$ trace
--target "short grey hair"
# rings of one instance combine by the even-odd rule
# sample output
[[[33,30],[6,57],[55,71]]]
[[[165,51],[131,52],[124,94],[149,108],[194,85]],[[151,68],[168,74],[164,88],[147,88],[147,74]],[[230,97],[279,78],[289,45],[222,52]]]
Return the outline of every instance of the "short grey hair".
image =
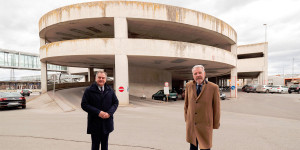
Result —
[[[192,73],[194,69],[197,68],[202,68],[204,73],[205,71],[205,69],[203,65],[195,65],[192,69]]]
[[[107,79],[107,73],[104,71],[101,70],[96,72],[96,77],[95,75],[96,79],[99,73],[104,73]]]

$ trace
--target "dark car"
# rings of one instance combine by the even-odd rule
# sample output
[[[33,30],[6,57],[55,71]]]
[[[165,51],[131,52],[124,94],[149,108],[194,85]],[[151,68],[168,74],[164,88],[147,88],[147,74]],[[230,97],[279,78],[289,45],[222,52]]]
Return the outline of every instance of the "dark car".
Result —
[[[24,110],[26,107],[26,101],[25,97],[24,97],[20,94],[16,92],[11,92],[13,93],[7,92],[4,92],[0,93],[0,108],[9,107],[19,107],[21,106]]]
[[[300,84],[295,84],[291,85],[288,89],[288,93],[297,92],[299,95],[300,93]]]
[[[245,85],[242,87],[242,91],[245,92],[247,91],[245,91],[248,86],[249,85]]]
[[[167,101],[165,100],[167,99],[165,93],[164,95],[164,90],[159,90],[159,91],[152,95],[152,99],[159,100]],[[171,99],[175,101],[178,99],[178,93],[174,90],[169,90],[169,94],[168,98],[169,100]]]
[[[248,92],[252,92],[255,93],[256,91],[256,89],[258,85],[247,85],[249,86],[245,87],[245,92],[250,93]]]
[[[24,90],[21,90],[20,94],[23,96],[27,96],[25,95],[30,96],[31,91],[27,89],[22,89]]]

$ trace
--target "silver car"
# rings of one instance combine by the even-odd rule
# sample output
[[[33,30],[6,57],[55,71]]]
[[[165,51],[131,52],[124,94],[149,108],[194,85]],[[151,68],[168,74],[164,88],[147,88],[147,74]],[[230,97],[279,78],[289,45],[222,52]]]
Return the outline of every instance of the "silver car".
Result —
[[[270,88],[270,93],[280,93],[280,94],[284,93],[288,93],[288,87],[287,86],[279,85],[274,85],[276,86],[272,86],[271,90]]]
[[[256,92],[259,93],[269,93],[271,88],[273,87],[270,85],[258,85],[256,89]]]

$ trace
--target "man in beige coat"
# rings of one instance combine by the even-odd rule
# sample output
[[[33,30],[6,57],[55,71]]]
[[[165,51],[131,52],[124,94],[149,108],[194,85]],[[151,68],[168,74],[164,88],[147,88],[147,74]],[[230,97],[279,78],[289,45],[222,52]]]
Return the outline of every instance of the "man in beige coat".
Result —
[[[220,100],[219,88],[215,83],[209,82],[205,80],[205,68],[201,65],[197,65],[192,68],[192,70],[194,81],[189,82],[186,84],[185,97],[184,114],[186,125],[186,140],[190,145],[190,150],[198,150],[198,144],[201,149],[206,149],[210,150],[212,146],[212,139],[213,129],[218,129],[220,125]]]

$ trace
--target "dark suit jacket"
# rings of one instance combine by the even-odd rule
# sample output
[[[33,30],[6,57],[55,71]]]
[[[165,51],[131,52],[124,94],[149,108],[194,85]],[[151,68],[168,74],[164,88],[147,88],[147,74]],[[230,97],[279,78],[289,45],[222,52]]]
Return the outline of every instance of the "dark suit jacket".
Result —
[[[106,84],[104,86],[105,89],[103,93],[99,92],[98,86],[96,82],[94,82],[91,86],[86,89],[82,98],[81,106],[83,110],[87,112],[88,113],[88,117],[87,134],[107,134],[113,131],[114,129],[113,115],[116,110],[118,106],[119,102],[113,90]],[[110,116],[111,117],[107,119],[103,119],[98,116],[100,112],[101,111],[107,112]]]

